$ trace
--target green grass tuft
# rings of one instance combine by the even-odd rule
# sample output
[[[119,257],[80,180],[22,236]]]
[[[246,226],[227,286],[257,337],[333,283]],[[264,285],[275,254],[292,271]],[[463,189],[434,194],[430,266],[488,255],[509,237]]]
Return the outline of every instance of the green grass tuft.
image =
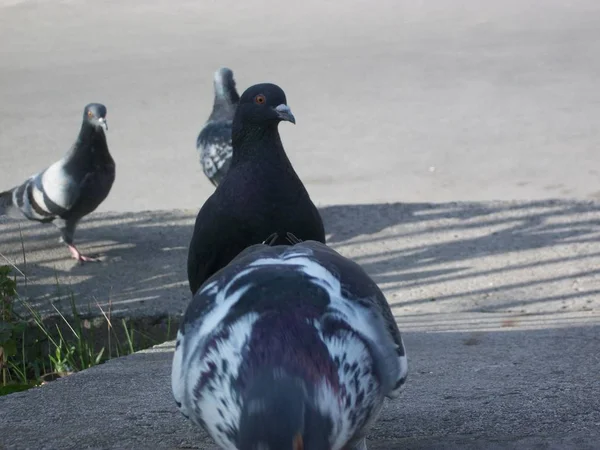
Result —
[[[11,276],[11,266],[0,266],[0,396],[24,390],[72,373],[86,369],[102,363],[112,358],[127,355],[157,343],[143,333],[135,330],[133,325],[122,319],[114,324],[111,318],[111,302],[107,311],[103,310],[97,302],[103,321],[100,326],[106,325],[107,331],[104,342],[98,342],[95,326],[91,326],[89,320],[83,318],[77,309],[74,296],[70,294],[71,316],[67,317],[53,305],[57,320],[50,324],[26,301],[20,298],[17,292],[16,276]],[[14,309],[17,304],[22,305],[27,313],[26,317],[17,314]],[[167,335],[170,336],[170,319],[169,317]]]

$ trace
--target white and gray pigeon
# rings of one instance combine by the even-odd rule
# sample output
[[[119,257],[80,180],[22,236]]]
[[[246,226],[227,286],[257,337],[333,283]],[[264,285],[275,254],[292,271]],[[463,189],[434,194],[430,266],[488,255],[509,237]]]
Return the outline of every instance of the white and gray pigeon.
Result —
[[[250,86],[241,96],[233,121],[232,132],[233,155],[228,173],[198,212],[188,250],[187,270],[190,290],[193,296],[201,284],[211,275],[226,265],[246,247],[262,242],[273,233],[291,232],[303,240],[313,240],[325,243],[326,236],[321,216],[286,154],[278,130],[278,125],[283,121],[295,123],[295,118],[288,105],[285,93],[279,86],[271,83],[263,83]]]
[[[61,231],[61,241],[67,245],[73,258],[81,262],[98,260],[97,258],[81,254],[73,242],[74,233],[79,220],[96,209],[107,197],[115,179],[115,163],[108,149],[105,133],[108,129],[106,119],[107,109],[103,104],[91,103],[86,106],[83,113],[83,120],[77,140],[66,155],[43,171],[31,177],[22,184],[10,190],[0,193],[0,215],[5,214],[14,217],[25,217],[30,220],[46,223],[51,222]]]
[[[229,68],[221,68],[214,73],[214,100],[212,112],[199,134],[196,144],[197,149],[200,154],[200,161],[204,173],[215,187],[219,184],[229,169],[232,156],[232,141],[231,136],[233,119],[239,98],[232,72]]]
[[[299,242],[295,236],[287,234],[294,245],[269,245],[278,240],[277,236],[269,238],[269,243],[250,246],[204,283],[188,306],[178,332],[172,365],[171,386],[174,399],[181,413],[208,433],[223,450],[366,450],[366,434],[377,418],[386,398],[397,398],[404,387],[408,372],[407,356],[401,335],[389,306],[381,290],[360,266],[320,242],[312,241]]]

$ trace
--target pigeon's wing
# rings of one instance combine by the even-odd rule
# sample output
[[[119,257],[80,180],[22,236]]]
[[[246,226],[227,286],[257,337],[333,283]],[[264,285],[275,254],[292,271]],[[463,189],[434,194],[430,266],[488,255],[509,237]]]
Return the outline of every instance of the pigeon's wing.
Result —
[[[195,294],[205,280],[218,270],[232,247],[232,243],[235,239],[236,227],[232,224],[233,218],[224,216],[218,197],[213,193],[202,206],[197,216],[192,237],[189,245],[187,265],[188,279],[191,292]],[[228,224],[223,230],[223,224]]]
[[[36,190],[43,193],[45,201],[50,211],[57,215],[63,214],[71,209],[81,196],[82,188],[88,181],[92,174],[88,172],[81,173],[79,179],[75,178],[64,169],[64,161],[61,160],[55,163],[43,172],[37,176],[34,180]]]
[[[200,152],[200,159],[204,174],[217,186],[228,170],[231,162],[232,153],[231,132],[232,121],[224,121],[214,122],[210,121],[204,126],[197,139],[197,147]]]
[[[94,211],[107,197],[110,192],[115,179],[115,163],[97,167],[94,171],[84,173],[82,178],[78,185],[78,189],[79,195],[76,197],[67,217],[71,219],[76,220]]]
[[[50,221],[69,210],[79,197],[80,193],[80,184],[64,170],[64,161],[60,160],[41,172],[32,176],[19,186],[12,190],[12,206],[16,207],[29,219],[41,221]]]
[[[194,418],[193,407],[189,401],[189,393],[188,384],[196,382],[199,375],[191,366],[198,366],[201,362],[200,360],[206,346],[207,341],[215,327],[203,327],[205,321],[216,304],[217,289],[204,289],[196,294],[187,309],[177,334],[174,356],[172,361],[171,384],[173,396],[177,406],[182,414],[188,418]]]
[[[355,262],[342,256],[330,247],[315,241],[306,241],[294,246],[298,248],[310,249],[316,262],[329,272],[332,281],[335,301],[331,304],[331,311],[332,317],[338,317],[344,320],[370,342],[372,351],[376,358],[376,363],[383,377],[382,383],[389,398],[393,398],[399,396],[407,377],[407,359],[405,347],[400,332],[385,296],[368,274]]]
[[[235,266],[229,266],[226,272],[214,275],[197,291],[187,308],[178,331],[172,367],[171,378],[173,396],[181,413],[197,423],[202,414],[195,408],[202,390],[201,381],[206,371],[210,369],[211,360],[206,356],[212,349],[213,353],[219,341],[229,334],[228,321],[237,316],[235,306],[249,288],[248,284],[241,286],[236,281],[245,274],[246,265],[242,263]]]

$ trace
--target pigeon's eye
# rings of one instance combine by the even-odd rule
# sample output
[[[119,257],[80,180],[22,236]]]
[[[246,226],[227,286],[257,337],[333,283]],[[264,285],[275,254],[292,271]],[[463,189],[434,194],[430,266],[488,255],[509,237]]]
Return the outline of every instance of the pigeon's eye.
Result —
[[[89,118],[92,118],[93,117],[93,113],[90,111],[89,110],[87,114]]]
[[[256,96],[254,100],[256,104],[264,104],[266,101],[266,99],[264,95],[260,94]]]

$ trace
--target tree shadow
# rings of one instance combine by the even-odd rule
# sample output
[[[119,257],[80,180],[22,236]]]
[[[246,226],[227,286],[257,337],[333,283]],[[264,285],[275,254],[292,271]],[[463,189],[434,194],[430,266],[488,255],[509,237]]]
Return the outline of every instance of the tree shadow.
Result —
[[[595,203],[548,200],[528,202],[342,205],[321,208],[329,243],[344,255],[357,261],[381,286],[393,307],[412,313],[448,311],[519,311],[525,313],[551,311],[591,309],[597,304],[595,298],[600,291],[600,205]],[[83,220],[75,235],[76,243],[83,252],[100,253],[104,262],[79,265],[69,258],[68,250],[57,241],[59,235],[53,226],[0,218],[0,252],[27,276],[18,276],[19,293],[44,314],[54,313],[54,308],[70,311],[71,292],[80,312],[100,315],[99,306],[116,314],[145,315],[181,314],[190,300],[186,272],[187,249],[197,211],[154,212],[93,214]]]
[[[548,309],[559,310],[570,309],[587,310],[599,305],[595,298],[600,291],[600,205],[593,202],[547,200],[528,202],[356,205],[326,207],[321,210],[330,236],[327,241],[342,253],[358,262],[383,289],[392,305],[409,311],[436,312],[440,310],[491,312],[500,311],[540,312]]]
[[[76,233],[76,243],[82,252],[100,255],[102,262],[79,264],[70,258],[67,248],[58,242],[58,233],[52,225],[23,226],[20,221],[6,221],[0,224],[0,252],[18,268],[25,276],[18,275],[19,293],[37,310],[44,314],[52,314],[55,306],[59,310],[71,312],[70,299],[74,299],[78,312],[97,316],[101,314],[100,308],[118,315],[138,316],[178,315],[183,312],[190,298],[186,275],[187,247],[193,227],[195,213],[175,212],[112,213],[101,215],[92,215],[82,221]],[[23,239],[20,238],[19,225],[23,231]]]

